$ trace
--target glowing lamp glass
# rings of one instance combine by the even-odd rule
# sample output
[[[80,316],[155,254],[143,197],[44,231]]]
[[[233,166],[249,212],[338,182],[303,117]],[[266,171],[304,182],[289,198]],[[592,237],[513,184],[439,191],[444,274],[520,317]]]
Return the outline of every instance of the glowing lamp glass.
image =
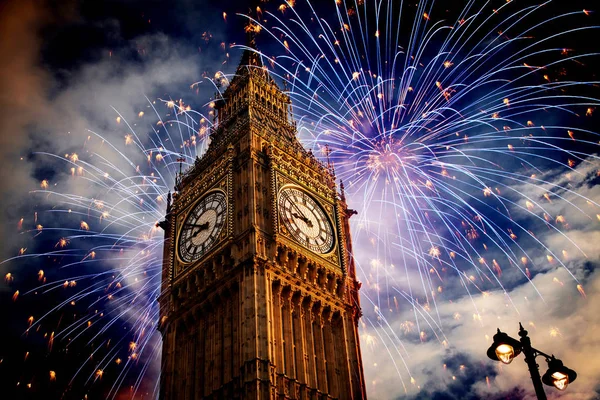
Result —
[[[553,381],[553,385],[559,390],[564,390],[568,387],[569,380],[568,376],[560,372],[555,372],[550,376],[554,379]]]
[[[513,347],[507,344],[501,344],[496,348],[495,352],[498,359],[499,360],[505,364],[510,364],[514,358],[514,351]]]

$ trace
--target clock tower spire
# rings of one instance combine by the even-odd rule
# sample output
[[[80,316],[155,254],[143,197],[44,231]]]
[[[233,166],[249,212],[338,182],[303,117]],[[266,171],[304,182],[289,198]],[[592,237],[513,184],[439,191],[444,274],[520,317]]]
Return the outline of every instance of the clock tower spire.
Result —
[[[337,193],[333,171],[302,147],[296,136],[296,127],[291,115],[291,101],[269,74],[255,48],[252,32],[234,79],[214,106],[216,117],[208,151],[180,176],[173,201],[161,226],[166,230],[161,290],[159,329],[163,338],[160,399],[362,399],[366,397],[357,326],[361,314],[358,296],[359,285],[355,276],[348,219],[354,212],[346,207],[346,199]]]

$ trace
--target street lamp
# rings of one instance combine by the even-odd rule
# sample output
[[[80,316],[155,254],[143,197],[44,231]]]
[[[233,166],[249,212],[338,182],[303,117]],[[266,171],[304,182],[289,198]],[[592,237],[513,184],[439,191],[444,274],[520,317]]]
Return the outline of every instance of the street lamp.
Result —
[[[494,344],[488,349],[487,354],[489,358],[495,361],[500,361],[505,364],[510,364],[514,358],[521,353],[521,345],[519,341],[512,338],[498,329],[497,333],[494,336]]]
[[[518,340],[513,338],[498,329],[497,333],[493,336],[494,341],[487,352],[488,357],[495,361],[500,361],[505,364],[510,364],[514,358],[523,352],[527,364],[538,400],[547,400],[542,383],[553,386],[559,390],[565,390],[569,383],[573,382],[577,376],[576,372],[564,366],[561,360],[556,359],[554,355],[550,356],[532,347],[530,339],[527,332],[520,323],[519,335],[522,339]],[[541,378],[536,360],[534,359],[539,356],[544,356],[548,364],[548,371]]]
[[[556,387],[557,389],[562,391],[566,389],[569,383],[575,380],[577,376],[576,372],[564,366],[561,360],[555,359],[553,355],[549,361],[548,359],[549,368],[547,372],[542,376],[542,382],[547,385]]]

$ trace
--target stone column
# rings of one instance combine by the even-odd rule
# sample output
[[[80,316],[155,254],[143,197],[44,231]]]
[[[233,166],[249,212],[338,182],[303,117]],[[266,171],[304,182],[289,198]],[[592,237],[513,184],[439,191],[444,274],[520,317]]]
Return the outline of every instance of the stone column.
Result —
[[[196,337],[196,351],[195,358],[196,356],[195,378],[195,382],[196,382],[194,391],[197,397],[199,396],[201,397],[205,391],[205,377],[204,373],[205,353],[205,347],[206,325],[205,316],[201,311],[197,318],[198,333]]]
[[[338,397],[339,393],[337,381],[335,359],[334,343],[335,339],[332,332],[332,313],[330,309],[326,308],[323,313],[323,331],[322,329],[323,336],[324,350],[326,361],[326,373],[329,389],[329,395],[333,397]]]
[[[213,390],[219,389],[223,382],[223,338],[223,308],[221,296],[217,295],[211,303],[213,304],[213,311],[215,318],[214,357],[215,363],[213,373]]]
[[[300,292],[295,292],[292,298],[292,304],[293,312],[292,310],[293,332],[294,353],[295,367],[295,378],[301,383],[306,383],[304,353],[305,355],[304,346],[304,339],[302,318],[303,312],[301,303],[302,301],[302,296]]]
[[[214,327],[215,323],[214,318],[214,312],[210,309],[206,309],[206,318],[207,324],[205,346],[206,361],[208,361],[204,363],[205,388],[204,392],[204,396],[208,395],[212,392],[213,388],[213,380],[214,358],[214,334],[215,336]]]
[[[291,297],[292,293],[289,287],[287,287],[282,290],[282,316],[283,338],[284,366],[285,375],[289,378],[293,379],[295,376],[294,364],[293,360],[294,356],[293,349],[293,338],[292,315]]]
[[[351,398],[350,381],[350,373],[348,363],[348,353],[346,340],[338,340],[345,337],[343,325],[343,319],[339,313],[335,313],[331,323],[334,340],[336,375],[338,378],[338,394],[340,399]]]
[[[320,303],[316,303],[313,307],[313,338],[315,345],[316,366],[317,374],[318,389],[324,393],[328,393],[328,387],[326,370],[324,349],[323,340],[323,328],[322,311]]]
[[[227,290],[224,300],[225,303],[223,307],[224,314],[223,321],[223,383],[227,383],[231,381],[232,377],[232,326],[232,301],[231,294]]]
[[[303,312],[303,319],[305,343],[305,351],[306,367],[307,383],[310,388],[317,389],[318,385],[316,375],[317,375],[315,358],[316,356],[314,344],[313,329],[312,330],[313,322],[313,316],[312,312],[313,302],[311,297],[305,297],[302,304]]]
[[[274,307],[273,305],[274,333],[274,340],[276,373],[281,374],[285,373],[284,365],[282,327],[282,314],[281,291],[281,286],[279,282],[275,282],[273,285],[273,299]]]

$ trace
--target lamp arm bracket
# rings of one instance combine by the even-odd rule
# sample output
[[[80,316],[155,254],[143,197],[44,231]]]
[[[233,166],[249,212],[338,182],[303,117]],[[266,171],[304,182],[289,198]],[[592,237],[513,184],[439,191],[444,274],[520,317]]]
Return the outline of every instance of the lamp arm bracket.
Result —
[[[551,359],[553,357],[537,349],[533,348],[532,349],[534,353],[534,358],[537,358],[538,356],[542,356],[547,360]]]

